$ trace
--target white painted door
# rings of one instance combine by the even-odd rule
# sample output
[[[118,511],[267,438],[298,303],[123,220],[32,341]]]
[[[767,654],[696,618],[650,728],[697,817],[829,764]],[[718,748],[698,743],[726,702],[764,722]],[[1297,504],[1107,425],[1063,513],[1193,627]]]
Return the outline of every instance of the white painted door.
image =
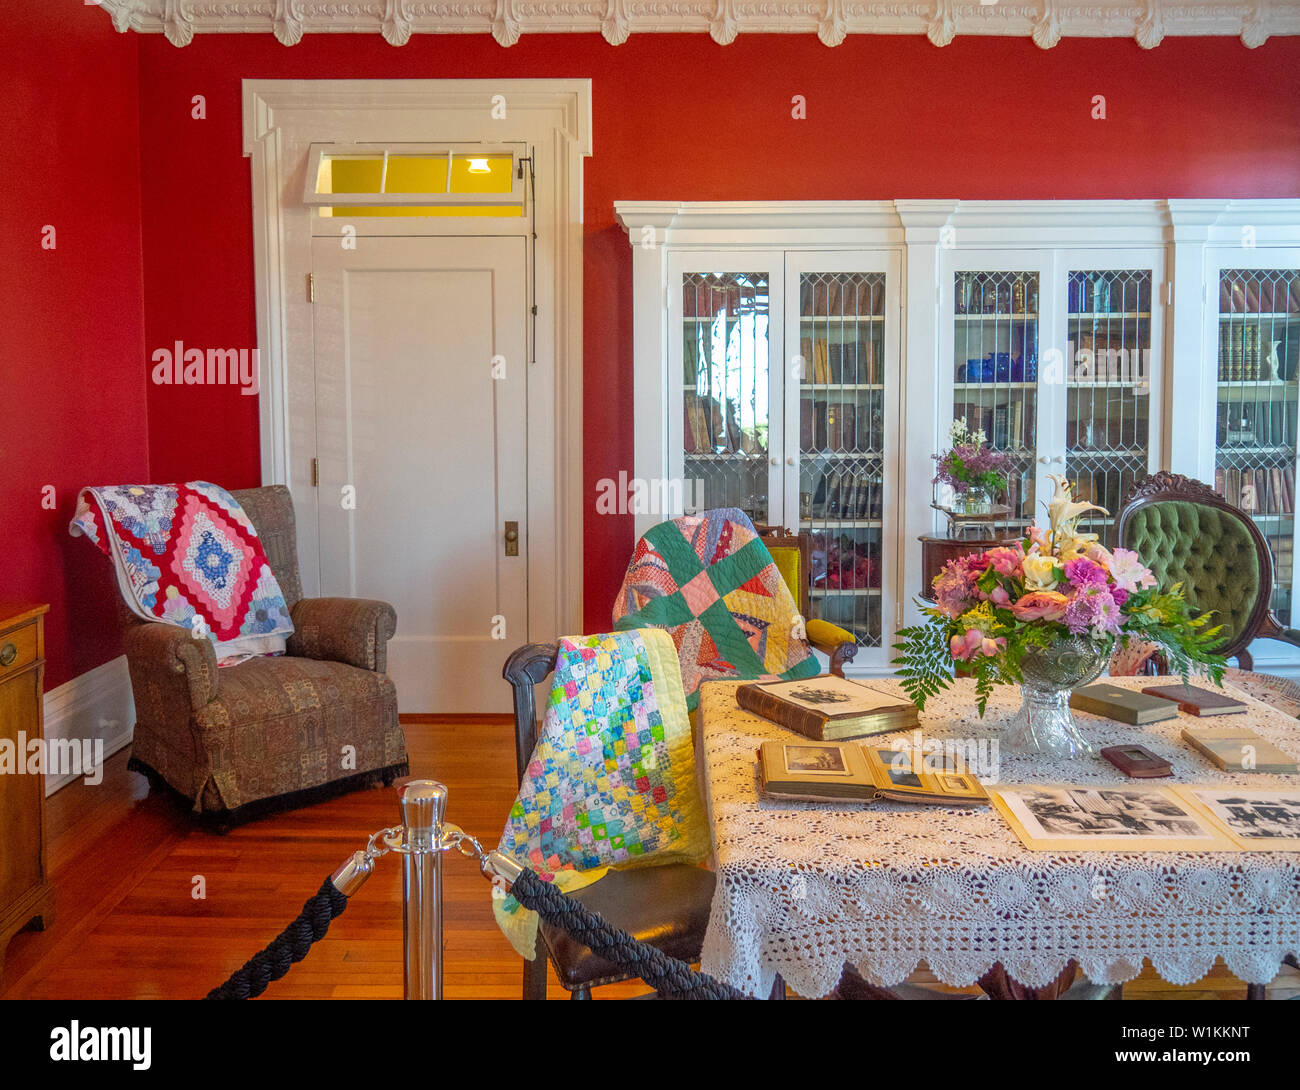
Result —
[[[472,713],[508,711],[511,701],[500,671],[508,651],[527,639],[525,243],[521,237],[358,237],[355,251],[342,248],[338,239],[313,239],[315,361],[321,594],[386,600],[397,609],[397,632],[388,649],[388,669],[397,686],[399,709],[407,713]],[[506,556],[506,522],[518,525],[518,556]]]

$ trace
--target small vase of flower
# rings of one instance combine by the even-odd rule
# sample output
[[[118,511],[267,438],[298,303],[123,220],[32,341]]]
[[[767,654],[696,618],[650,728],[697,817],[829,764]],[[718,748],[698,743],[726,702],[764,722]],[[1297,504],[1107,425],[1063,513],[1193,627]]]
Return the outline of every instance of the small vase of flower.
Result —
[[[1053,477],[1056,492],[1048,506],[1049,530],[1033,526],[1014,547],[1004,546],[950,560],[933,582],[935,606],[922,608],[925,623],[900,631],[897,664],[902,685],[919,707],[953,680],[958,664],[973,677],[981,717],[995,684],[1017,684],[1022,686],[1022,704],[1003,743],[1008,750],[1072,757],[1091,755],[1092,747],[1079,732],[1068,706],[1071,689],[1094,680],[1104,669],[1117,641],[1146,640],[1162,650],[1172,671],[1185,679],[1195,666],[1220,684],[1226,661],[1213,652],[1221,642],[1221,626],[1210,626],[1210,613],[1191,614],[1180,584],[1163,589],[1134,551],[1100,546],[1096,534],[1078,533],[1077,522],[1086,511],[1105,509],[1072,499],[1070,484],[1062,477]]]
[[[964,417],[954,421],[950,429],[950,449],[933,457],[937,465],[933,484],[947,486],[954,493],[950,511],[958,515],[986,515],[992,512],[996,503],[1006,490],[1005,474],[1009,461],[1007,456],[987,446],[987,437],[982,430],[970,431]]]

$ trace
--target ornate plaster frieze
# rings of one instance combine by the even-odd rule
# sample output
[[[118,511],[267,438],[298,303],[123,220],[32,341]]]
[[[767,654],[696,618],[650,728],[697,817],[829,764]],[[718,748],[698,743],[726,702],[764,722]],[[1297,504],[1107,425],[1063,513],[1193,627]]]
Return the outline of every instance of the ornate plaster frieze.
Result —
[[[287,47],[297,44],[306,33],[380,33],[394,46],[404,46],[414,34],[490,33],[503,48],[515,44],[524,33],[599,33],[612,45],[621,45],[636,33],[706,33],[724,47],[746,33],[814,33],[828,47],[838,46],[851,34],[924,34],[939,48],[961,35],[1029,36],[1040,48],[1051,49],[1064,37],[1129,37],[1151,50],[1169,36],[1237,36],[1248,48],[1258,48],[1272,36],[1300,34],[1300,0],[910,0],[99,0],[119,32],[163,33],[178,48],[187,45],[197,33],[270,32]]]

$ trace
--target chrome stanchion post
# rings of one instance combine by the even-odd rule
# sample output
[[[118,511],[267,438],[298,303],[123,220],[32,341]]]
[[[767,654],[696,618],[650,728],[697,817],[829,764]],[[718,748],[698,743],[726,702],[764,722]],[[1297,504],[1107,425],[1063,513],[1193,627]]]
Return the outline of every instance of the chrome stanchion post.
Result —
[[[404,863],[403,897],[404,913],[405,999],[443,999],[442,952],[442,834],[446,808],[447,790],[441,783],[429,780],[412,780],[398,790],[403,823],[402,848]]]

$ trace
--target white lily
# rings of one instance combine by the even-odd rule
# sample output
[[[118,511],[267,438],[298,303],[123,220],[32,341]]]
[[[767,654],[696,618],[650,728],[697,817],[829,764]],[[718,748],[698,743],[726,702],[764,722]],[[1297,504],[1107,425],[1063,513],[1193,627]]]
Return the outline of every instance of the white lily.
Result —
[[[1075,523],[1085,513],[1092,510],[1098,511],[1105,516],[1110,515],[1108,510],[1095,504],[1074,500],[1072,496],[1072,487],[1065,477],[1058,475],[1050,475],[1050,479],[1054,482],[1054,494],[1052,500],[1047,504],[1051,533],[1051,540],[1054,546],[1072,539],[1097,540],[1096,535],[1079,535],[1075,533]]]

